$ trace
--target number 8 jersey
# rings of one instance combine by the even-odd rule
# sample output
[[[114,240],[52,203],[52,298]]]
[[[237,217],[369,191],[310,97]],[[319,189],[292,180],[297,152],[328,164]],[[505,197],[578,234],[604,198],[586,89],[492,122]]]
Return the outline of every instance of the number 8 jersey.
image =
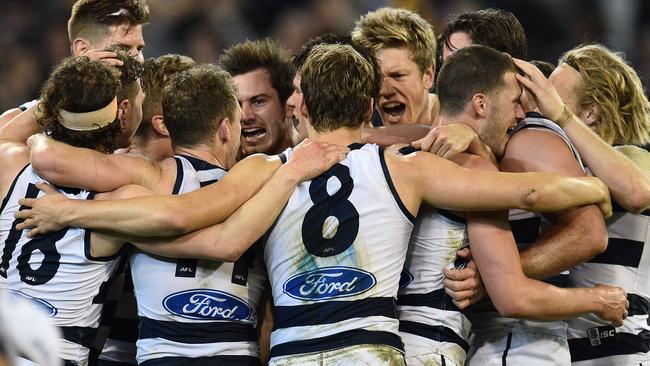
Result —
[[[29,299],[38,307],[42,309],[62,331],[64,339],[59,342],[60,357],[72,364],[79,365],[87,364],[91,347],[97,347],[97,335],[109,281],[119,264],[114,257],[92,258],[90,251],[90,231],[68,227],[52,233],[41,235],[31,239],[26,236],[27,230],[19,231],[14,228],[24,220],[14,219],[14,215],[19,209],[18,200],[24,197],[35,198],[40,194],[35,184],[43,181],[29,165],[19,173],[2,203],[0,217],[0,247],[2,251],[2,258],[0,264],[0,287],[11,294]],[[91,199],[93,193],[80,190],[67,190],[66,197],[73,199]]]
[[[326,351],[349,346],[365,344],[389,345],[403,352],[403,346],[399,337],[395,303],[400,275],[404,264],[409,237],[413,227],[413,217],[406,209],[397,195],[384,161],[383,150],[376,145],[353,144],[347,158],[317,178],[299,184],[266,239],[265,258],[273,293],[275,309],[274,319],[275,324],[271,339],[271,357],[284,356]]]

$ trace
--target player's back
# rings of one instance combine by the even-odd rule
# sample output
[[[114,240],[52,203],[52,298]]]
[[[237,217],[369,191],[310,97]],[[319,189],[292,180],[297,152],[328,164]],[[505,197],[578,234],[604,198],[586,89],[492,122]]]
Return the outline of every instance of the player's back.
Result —
[[[35,184],[43,181],[29,165],[19,173],[2,203],[0,218],[0,242],[2,246],[2,259],[0,265],[0,286],[12,294],[29,299],[46,311],[53,321],[62,331],[64,339],[60,343],[60,357],[80,365],[86,364],[92,347],[101,347],[97,342],[103,307],[111,277],[119,264],[117,256],[93,258],[90,248],[90,231],[68,227],[49,234],[28,238],[26,230],[21,231],[14,229],[22,220],[13,218],[20,207],[18,200],[22,198],[35,198],[40,194]],[[93,193],[75,189],[61,189],[69,198],[80,199],[93,199]]]
[[[344,347],[370,344],[388,346],[401,351],[402,345],[399,336],[394,300],[405,258],[408,240],[414,219],[401,202],[393,185],[384,160],[383,150],[374,145],[353,144],[347,158],[316,179],[299,184],[268,235],[265,250],[265,259],[273,291],[275,310],[275,324],[271,339],[271,358],[326,351]]]
[[[266,282],[265,268],[254,245],[235,263],[190,259],[177,259],[165,258],[138,251],[131,256],[131,266],[140,322],[137,358],[139,364],[156,365],[183,364],[187,362],[210,362],[215,364],[244,365],[259,364],[259,349],[254,325],[257,321],[257,310]],[[221,168],[194,157],[176,155],[177,173],[173,195],[192,191],[221,179],[227,172]]]

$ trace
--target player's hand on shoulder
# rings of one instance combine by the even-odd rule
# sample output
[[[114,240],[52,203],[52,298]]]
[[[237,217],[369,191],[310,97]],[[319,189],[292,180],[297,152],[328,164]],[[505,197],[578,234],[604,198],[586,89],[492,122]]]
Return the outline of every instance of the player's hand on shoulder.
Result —
[[[471,253],[468,247],[457,252],[458,257],[452,268],[444,268],[445,281],[444,279],[445,292],[453,299],[452,302],[460,309],[464,309],[482,299],[486,292],[477,268],[474,262],[471,258]]]
[[[69,199],[64,195],[45,182],[41,182],[35,186],[46,194],[38,198],[24,198],[19,200],[19,205],[26,207],[15,213],[15,217],[19,219],[25,220],[16,226],[16,230],[31,229],[27,236],[31,237],[59,230],[66,226],[60,219],[62,218],[62,208]]]
[[[623,326],[623,320],[627,318],[629,305],[626,292],[623,288],[610,286],[601,284],[598,284],[593,288],[596,293],[597,299],[602,306],[600,311],[596,312],[596,315],[604,320],[611,322],[615,326]]]
[[[478,138],[476,133],[470,126],[460,123],[450,125],[440,126],[431,129],[425,137],[412,143],[412,147],[419,148],[423,151],[427,151],[447,159],[452,158],[460,153],[467,151],[473,141]]]
[[[316,141],[310,139],[306,139],[295,147],[288,161],[285,165],[284,169],[290,169],[293,175],[300,181],[310,180],[316,177],[326,171],[334,165],[344,159],[349,151],[349,148],[339,145]]]

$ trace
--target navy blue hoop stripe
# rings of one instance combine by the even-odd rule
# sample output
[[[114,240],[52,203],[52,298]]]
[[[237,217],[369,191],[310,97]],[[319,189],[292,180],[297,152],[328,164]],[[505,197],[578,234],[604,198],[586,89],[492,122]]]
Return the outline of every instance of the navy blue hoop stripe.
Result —
[[[354,318],[377,316],[382,316],[390,318],[397,319],[395,307],[395,300],[391,297],[380,297],[376,298],[369,298],[352,301],[332,301],[307,305],[291,306],[276,306],[274,312],[274,330],[299,326],[304,326],[335,323]]]
[[[568,340],[571,356],[571,361],[574,362],[594,359],[612,356],[640,353],[646,353],[650,352],[650,331],[645,330],[637,335],[630,333],[616,333],[611,341],[597,346],[591,346],[589,338],[577,338]]]
[[[420,294],[409,294],[399,295],[397,301],[397,305],[402,306],[424,306],[443,310],[460,311],[458,307],[453,304],[452,298],[447,295],[443,289],[439,289],[428,293]]]
[[[644,243],[645,242],[619,238],[613,238],[609,237],[608,244],[606,251],[605,252],[589,260],[589,263],[595,263],[619,265],[636,268],[638,268],[644,248]]]
[[[167,357],[148,360],[140,363],[140,366],[216,366],[220,365],[237,366],[261,366],[260,358],[248,356],[224,355],[222,356],[200,357],[196,358],[184,357]]]
[[[153,338],[161,338],[180,343],[195,344],[199,344],[223,342],[244,342],[248,341],[252,342],[257,340],[257,335],[254,328],[251,324],[247,324],[232,322],[187,323],[168,321],[160,321],[144,317],[140,317],[140,339]]]

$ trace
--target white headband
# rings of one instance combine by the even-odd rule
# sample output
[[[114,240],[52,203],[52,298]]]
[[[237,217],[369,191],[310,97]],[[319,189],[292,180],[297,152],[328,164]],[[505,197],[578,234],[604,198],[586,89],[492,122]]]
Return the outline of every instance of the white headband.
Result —
[[[76,131],[86,131],[99,129],[108,125],[116,119],[117,109],[117,98],[115,97],[109,104],[99,110],[81,113],[74,113],[61,109],[59,112],[59,121],[61,125],[68,129]]]

